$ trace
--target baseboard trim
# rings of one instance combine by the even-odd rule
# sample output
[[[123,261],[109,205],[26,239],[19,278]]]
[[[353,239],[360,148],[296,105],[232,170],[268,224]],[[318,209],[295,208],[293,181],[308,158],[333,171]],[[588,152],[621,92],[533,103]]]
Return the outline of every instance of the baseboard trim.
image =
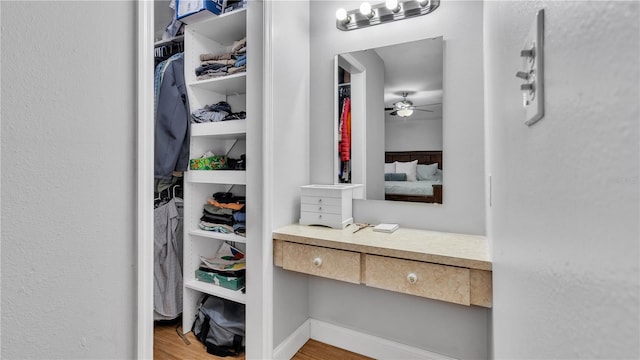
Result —
[[[273,350],[273,360],[290,360],[310,338],[337,347],[376,359],[391,359],[395,360],[406,359],[447,360],[455,360],[457,359],[400,343],[360,332],[318,320],[309,318]]]
[[[273,359],[278,360],[288,360],[292,358],[297,352],[310,338],[310,320],[312,319],[308,319],[300,326],[289,336],[273,350]]]
[[[457,359],[446,356],[378,337],[362,333],[357,331],[314,319],[308,319],[310,327],[310,338],[337,347],[377,359],[392,359],[396,360],[403,359],[453,360]]]

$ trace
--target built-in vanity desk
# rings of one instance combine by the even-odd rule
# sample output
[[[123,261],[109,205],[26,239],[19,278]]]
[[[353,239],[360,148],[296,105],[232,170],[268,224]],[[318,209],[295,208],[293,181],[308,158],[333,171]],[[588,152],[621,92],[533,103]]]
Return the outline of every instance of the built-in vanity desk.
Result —
[[[392,233],[375,232],[371,227],[361,229],[355,224],[342,229],[292,224],[273,231],[274,247],[274,265],[284,269],[338,280],[465,305],[492,307],[492,266],[486,237],[480,236],[401,228]]]

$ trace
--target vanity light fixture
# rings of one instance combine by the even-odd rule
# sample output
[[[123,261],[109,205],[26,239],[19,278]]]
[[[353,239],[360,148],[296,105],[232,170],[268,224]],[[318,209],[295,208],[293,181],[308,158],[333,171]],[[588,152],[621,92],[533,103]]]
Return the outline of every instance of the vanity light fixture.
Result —
[[[336,27],[341,30],[346,31],[353,30],[389,22],[428,14],[436,10],[440,4],[440,0],[387,0],[383,3],[372,5],[368,2],[363,2],[359,8],[348,11],[342,7],[336,11]]]

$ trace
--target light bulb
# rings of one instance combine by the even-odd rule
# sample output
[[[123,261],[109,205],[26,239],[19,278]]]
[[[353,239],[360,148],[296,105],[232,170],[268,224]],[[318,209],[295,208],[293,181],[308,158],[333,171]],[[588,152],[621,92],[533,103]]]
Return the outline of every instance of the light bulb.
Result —
[[[397,115],[401,117],[407,117],[412,115],[413,114],[413,110],[411,109],[405,108],[403,109],[397,110]]]
[[[398,4],[398,0],[386,0],[385,4],[386,8],[395,13],[399,11],[400,9],[399,5]]]
[[[336,19],[339,21],[344,22],[348,22],[348,15],[346,9],[343,8],[339,8],[336,12]]]
[[[373,15],[371,4],[367,2],[363,2],[360,7],[360,13],[364,16],[370,19]]]

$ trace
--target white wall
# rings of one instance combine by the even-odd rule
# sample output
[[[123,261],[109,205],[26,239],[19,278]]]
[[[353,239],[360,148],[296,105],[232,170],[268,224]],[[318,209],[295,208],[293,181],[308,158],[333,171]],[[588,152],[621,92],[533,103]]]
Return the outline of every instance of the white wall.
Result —
[[[333,59],[336,54],[441,36],[444,42],[443,105],[443,131],[444,163],[447,170],[444,176],[444,205],[433,205],[380,201],[356,201],[354,205],[354,215],[357,221],[370,222],[398,222],[401,226],[477,234],[485,234],[484,155],[482,28],[482,1],[443,1],[434,13],[424,16],[358,30],[343,32],[335,28],[335,10],[340,7],[351,9],[358,8],[360,1],[311,1],[311,8],[311,100],[311,180],[315,183],[332,183],[333,166]]]
[[[403,119],[395,118],[385,123],[385,141],[386,151],[402,151],[423,150],[427,151],[434,150],[443,150],[442,132],[443,128],[443,123],[442,119],[437,120],[427,119],[429,120],[406,118]]]
[[[640,75],[639,2],[534,1],[485,2],[485,58],[488,170],[492,177],[492,207],[488,209],[488,231],[493,247],[494,306],[493,311],[494,350],[496,359],[530,358],[535,359],[636,359],[640,357],[639,342],[639,126]],[[523,124],[519,83],[514,75],[521,65],[519,53],[536,11],[545,8],[545,117],[531,128]]]
[[[317,183],[333,183],[333,59],[336,54],[416,40],[443,36],[444,44],[444,161],[451,176],[445,178],[445,205],[439,206],[379,201],[356,201],[354,214],[356,221],[379,221],[399,222],[402,226],[483,234],[485,229],[484,202],[482,36],[482,3],[478,1],[442,2],[440,8],[431,15],[344,33],[335,28],[335,12],[338,7],[357,8],[361,2],[351,1],[311,1],[311,70],[310,163],[311,181]],[[317,278],[309,278],[310,314],[313,318],[461,359],[480,359],[489,357],[489,320],[491,311],[483,308],[462,306]]]
[[[264,149],[272,166],[267,169],[269,163],[265,162],[265,179],[273,179],[267,183],[265,208],[271,217],[269,234],[278,227],[298,222],[300,214],[300,186],[309,184],[309,125],[308,120],[309,106],[309,5],[307,1],[272,1],[270,5],[270,26],[267,30],[271,35],[272,53],[270,62],[272,86],[264,95],[271,98],[270,112],[265,115],[265,135],[269,140],[264,143],[272,149]],[[273,346],[277,346],[307,319],[309,311],[308,288],[306,276],[273,267]],[[272,255],[272,236],[265,237],[265,243],[270,245],[264,249]],[[268,264],[273,264],[271,255]]]
[[[2,359],[131,359],[135,356],[136,319],[135,158],[135,2],[97,1],[51,2],[1,1],[2,121],[2,297]]]

